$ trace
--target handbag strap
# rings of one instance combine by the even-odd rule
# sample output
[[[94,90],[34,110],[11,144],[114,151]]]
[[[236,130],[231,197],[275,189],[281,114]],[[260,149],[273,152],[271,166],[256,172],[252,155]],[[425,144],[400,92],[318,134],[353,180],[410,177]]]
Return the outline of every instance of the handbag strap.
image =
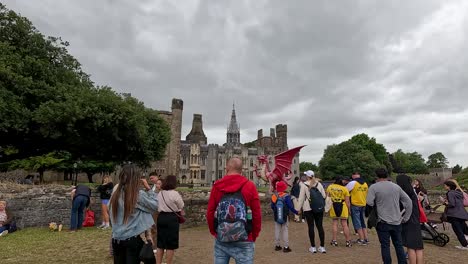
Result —
[[[163,201],[168,208],[179,217],[181,217],[181,215],[180,215],[169,206],[165,200],[164,196],[163,191],[161,191],[161,195],[163,199]]]

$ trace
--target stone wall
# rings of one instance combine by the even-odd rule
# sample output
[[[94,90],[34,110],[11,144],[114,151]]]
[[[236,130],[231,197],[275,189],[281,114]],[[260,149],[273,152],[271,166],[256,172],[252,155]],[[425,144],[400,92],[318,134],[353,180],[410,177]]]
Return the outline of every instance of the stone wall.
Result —
[[[63,223],[66,228],[70,223],[71,201],[70,193],[72,189],[70,186],[58,185],[21,185],[9,183],[0,183],[0,200],[6,200],[9,208],[13,211],[18,227],[22,228],[27,227],[47,226],[51,222]],[[183,192],[182,195],[184,199],[187,222],[182,227],[189,227],[207,224],[205,216],[209,194],[207,191],[194,191],[192,192]],[[91,201],[91,208],[95,213],[96,224],[100,226],[101,220],[101,208],[99,194],[93,189]],[[271,215],[269,200],[262,196],[262,215]]]

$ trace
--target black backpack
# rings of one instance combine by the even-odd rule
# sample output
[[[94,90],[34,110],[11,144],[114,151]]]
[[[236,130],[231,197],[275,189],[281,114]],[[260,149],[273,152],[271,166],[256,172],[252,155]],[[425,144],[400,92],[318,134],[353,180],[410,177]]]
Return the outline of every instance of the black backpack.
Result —
[[[325,200],[317,187],[319,183],[316,183],[316,185],[310,188],[309,193],[309,202],[313,213],[317,213],[324,212],[325,206]]]

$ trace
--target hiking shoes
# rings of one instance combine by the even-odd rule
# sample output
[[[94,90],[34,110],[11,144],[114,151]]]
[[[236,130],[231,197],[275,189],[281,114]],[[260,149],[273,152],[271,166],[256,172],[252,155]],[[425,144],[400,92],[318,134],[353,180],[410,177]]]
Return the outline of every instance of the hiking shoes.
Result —
[[[326,253],[326,251],[325,247],[319,247],[318,250],[318,252],[322,253]]]
[[[332,240],[330,243],[331,245],[337,247],[338,245],[337,241],[336,240]]]
[[[310,247],[309,250],[309,252],[313,253],[317,253],[317,251],[316,247]]]
[[[281,246],[275,246],[275,251],[279,251],[283,249],[282,248]]]
[[[284,247],[283,250],[284,253],[288,253],[292,251],[290,248],[291,247]]]

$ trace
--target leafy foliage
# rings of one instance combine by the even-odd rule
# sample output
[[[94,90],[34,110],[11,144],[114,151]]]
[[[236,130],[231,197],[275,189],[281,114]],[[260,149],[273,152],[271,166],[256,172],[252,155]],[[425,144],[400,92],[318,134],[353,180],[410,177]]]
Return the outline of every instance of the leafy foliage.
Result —
[[[318,166],[310,162],[307,162],[303,161],[305,162],[300,162],[299,167],[301,172],[304,172],[308,170],[311,170],[315,172],[318,172]]]
[[[399,149],[391,155],[392,159],[392,164],[395,172],[400,173],[404,173],[423,174],[428,173],[428,168],[422,155],[417,152],[407,153],[404,152],[400,149]]]
[[[378,162],[371,151],[359,145],[349,141],[345,141],[337,145],[331,145],[326,148],[323,156],[319,163],[319,167],[322,178],[326,180],[332,179],[338,175],[350,175],[355,171],[359,171],[362,177],[369,180],[375,176],[375,169],[384,165]]]
[[[352,143],[359,145],[365,149],[370,151],[378,162],[386,167],[390,174],[392,171],[392,165],[390,162],[388,154],[386,149],[383,144],[381,144],[377,143],[375,138],[371,138],[366,134],[362,133],[352,137],[349,141]]]
[[[429,155],[427,162],[427,166],[430,168],[447,168],[448,166],[448,161],[446,157],[440,152],[439,152]]]
[[[458,164],[452,168],[452,172],[453,174],[457,174],[461,172],[463,169],[463,167]]]
[[[79,62],[67,52],[68,43],[59,38],[43,36],[32,24],[29,20],[7,9],[0,3],[0,163],[12,165],[10,167],[36,168],[29,165],[33,157],[50,157],[49,153],[69,153],[57,167],[64,170],[76,161],[81,160],[83,164],[95,164],[83,167],[83,170],[107,169],[109,162],[131,161],[136,163],[147,164],[152,160],[157,160],[163,157],[165,147],[170,139],[170,129],[164,120],[153,110],[145,107],[142,102],[130,96],[117,94],[108,87],[95,87],[88,74],[84,73]]]

